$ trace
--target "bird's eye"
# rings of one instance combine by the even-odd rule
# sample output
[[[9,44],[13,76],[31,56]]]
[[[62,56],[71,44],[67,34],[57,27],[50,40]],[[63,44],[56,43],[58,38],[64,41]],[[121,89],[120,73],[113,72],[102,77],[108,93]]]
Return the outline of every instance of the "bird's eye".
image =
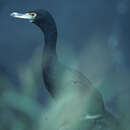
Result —
[[[29,15],[33,16],[31,17],[36,17],[38,15],[35,13],[29,13]]]

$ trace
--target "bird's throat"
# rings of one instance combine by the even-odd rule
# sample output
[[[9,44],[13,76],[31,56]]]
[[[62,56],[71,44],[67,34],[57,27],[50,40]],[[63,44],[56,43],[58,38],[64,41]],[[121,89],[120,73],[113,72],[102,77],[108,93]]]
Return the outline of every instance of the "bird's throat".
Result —
[[[47,25],[41,25],[40,28],[42,31],[44,35],[44,39],[45,43],[43,51],[43,64],[46,66],[50,64],[54,64],[54,62],[55,62],[57,58],[56,51],[57,34],[57,31],[55,23],[53,26],[53,24],[49,25],[51,24]]]

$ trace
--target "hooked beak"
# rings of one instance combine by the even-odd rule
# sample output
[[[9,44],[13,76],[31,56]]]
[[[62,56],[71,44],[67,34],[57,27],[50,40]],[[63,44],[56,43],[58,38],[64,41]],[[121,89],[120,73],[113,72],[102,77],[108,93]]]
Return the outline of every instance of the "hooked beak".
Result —
[[[15,18],[27,19],[31,22],[33,22],[33,21],[35,18],[28,13],[23,14],[15,12],[14,12],[9,15]]]

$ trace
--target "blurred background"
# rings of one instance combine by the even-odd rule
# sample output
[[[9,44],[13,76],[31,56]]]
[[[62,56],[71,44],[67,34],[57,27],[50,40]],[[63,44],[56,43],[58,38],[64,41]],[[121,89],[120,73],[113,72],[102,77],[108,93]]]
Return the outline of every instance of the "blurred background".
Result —
[[[130,109],[129,111],[130,103],[129,99],[130,87],[130,50],[130,35],[130,0],[81,0],[68,0],[70,1],[58,0],[54,1],[50,0],[0,0],[0,89],[1,97],[0,99],[1,103],[0,113],[2,122],[0,128],[8,127],[11,126],[15,130],[22,130],[22,128],[17,126],[12,126],[12,121],[16,121],[15,124],[20,125],[19,120],[12,120],[20,117],[21,123],[23,120],[30,126],[29,123],[33,121],[36,122],[42,111],[44,109],[53,101],[47,91],[45,90],[41,75],[41,57],[44,44],[44,37],[39,28],[25,20],[13,19],[9,14],[16,11],[19,12],[25,12],[37,9],[45,9],[51,12],[56,20],[58,32],[57,52],[60,60],[63,63],[79,70],[91,80],[94,86],[100,90],[103,96],[106,108],[116,116],[121,119],[127,128],[130,120]],[[27,121],[25,121],[24,117],[31,117]],[[21,112],[14,108],[18,108],[23,111]],[[36,128],[31,123],[32,129]],[[8,121],[10,125],[5,125]],[[12,115],[13,112],[18,114]]]

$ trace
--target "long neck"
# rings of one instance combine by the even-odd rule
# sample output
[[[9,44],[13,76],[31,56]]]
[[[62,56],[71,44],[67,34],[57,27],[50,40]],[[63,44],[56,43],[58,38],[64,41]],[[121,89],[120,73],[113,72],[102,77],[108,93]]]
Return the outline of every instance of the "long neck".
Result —
[[[46,66],[52,64],[56,61],[57,56],[56,55],[56,47],[57,35],[57,31],[55,22],[54,22],[50,24],[49,23],[45,24],[41,24],[43,23],[39,24],[39,26],[40,28],[44,34],[44,38],[45,42],[43,53],[43,64]]]

